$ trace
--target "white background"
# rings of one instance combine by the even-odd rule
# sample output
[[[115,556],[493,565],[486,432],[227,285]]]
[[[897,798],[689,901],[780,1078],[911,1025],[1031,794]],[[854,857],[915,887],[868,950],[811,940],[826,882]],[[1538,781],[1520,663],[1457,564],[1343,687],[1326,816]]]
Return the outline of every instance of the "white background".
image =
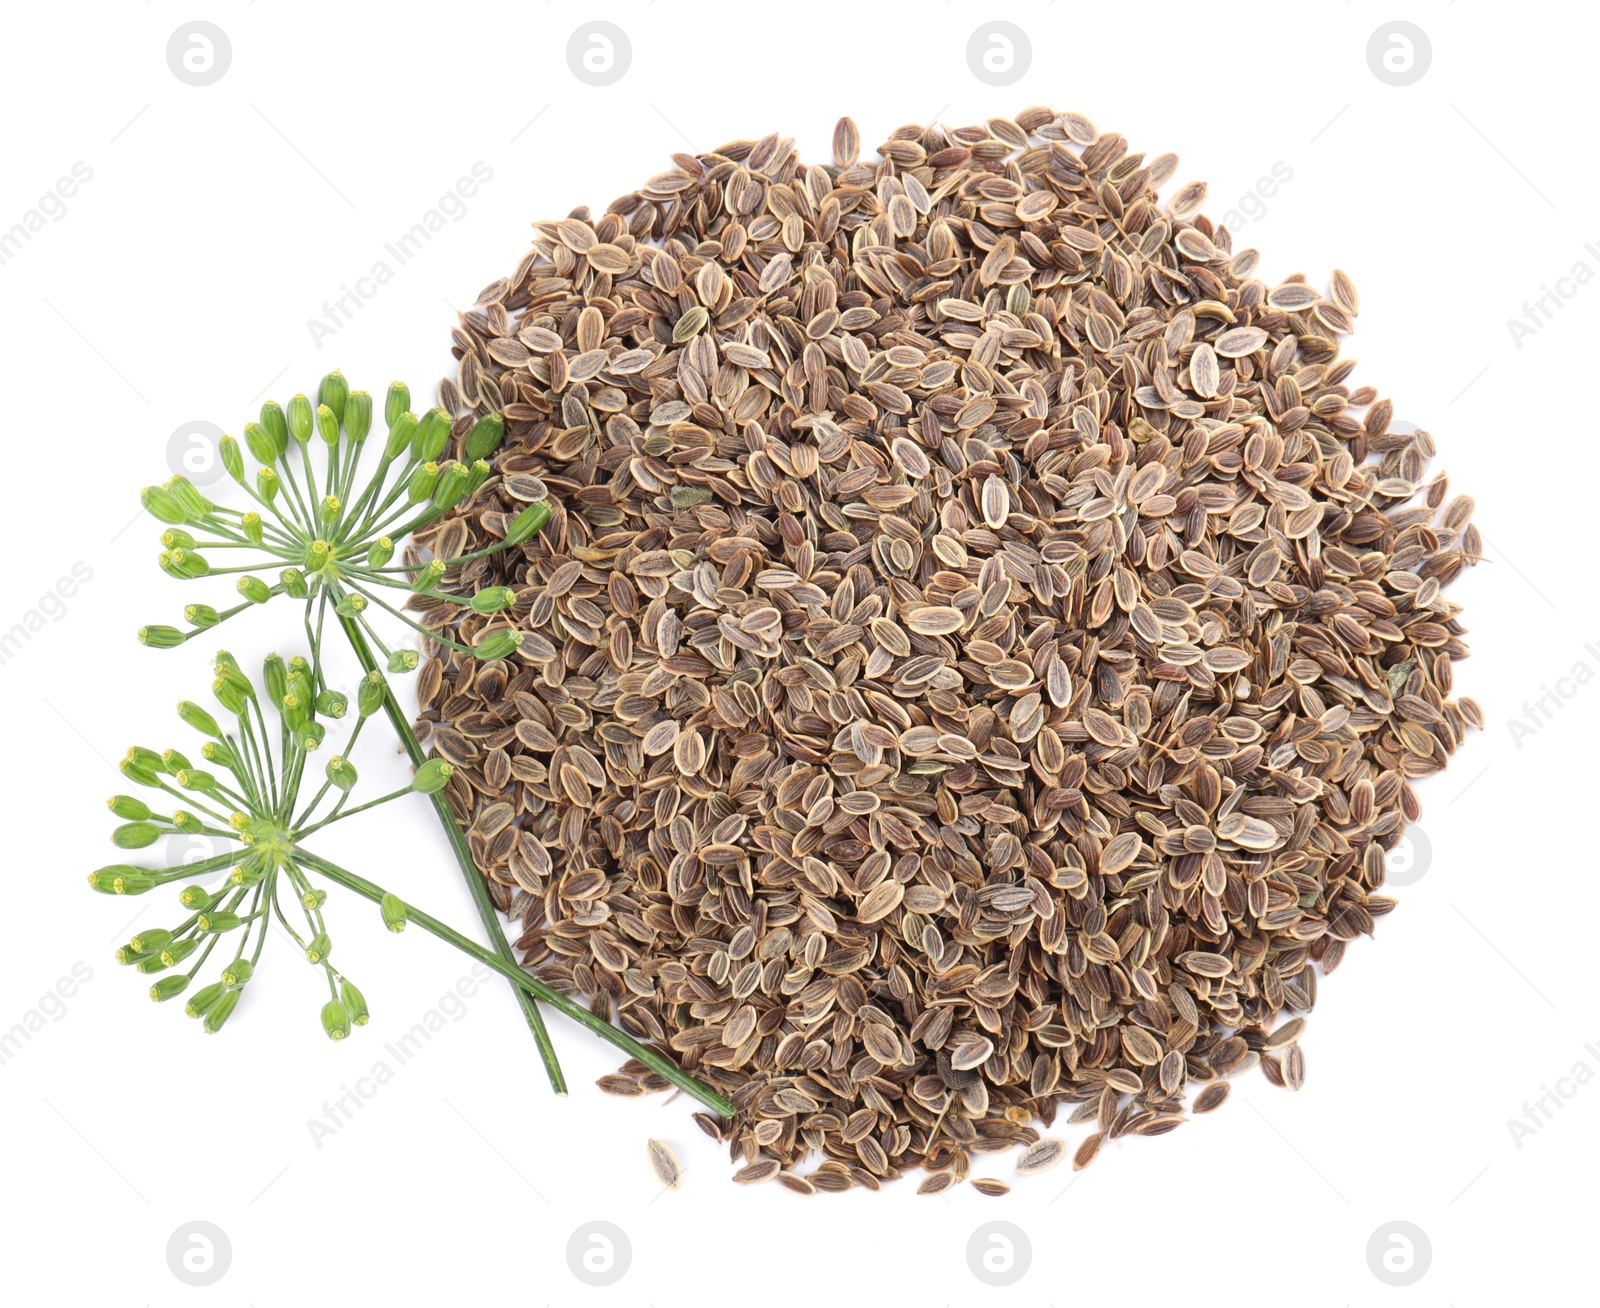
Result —
[[[3,665],[6,838],[0,1033],[82,962],[93,974],[0,1069],[0,1273],[10,1302],[270,1305],[471,1298],[532,1304],[874,1301],[1023,1305],[1291,1296],[1312,1304],[1593,1302],[1593,1167],[1600,1124],[1600,1007],[1594,984],[1593,740],[1600,689],[1573,680],[1553,719],[1519,740],[1508,724],[1579,663],[1600,672],[1593,550],[1595,284],[1518,347],[1506,322],[1580,260],[1600,273],[1597,179],[1587,160],[1598,24],[1577,7],[1418,4],[864,5],[452,3],[436,7],[150,0],[93,6],[12,6],[5,17],[0,232],[82,161],[93,176],[0,271],[9,537],[0,583],[0,631],[22,621],[77,563],[93,574]],[[1436,437],[1453,489],[1473,493],[1492,560],[1456,585],[1474,652],[1457,676],[1490,717],[1446,774],[1422,785],[1431,864],[1323,989],[1304,1042],[1311,1075],[1298,1095],[1246,1076],[1225,1109],[1164,1138],[1108,1147],[1090,1170],[1014,1179],[1009,1156],[982,1160],[974,1172],[1018,1181],[1010,1197],[915,1197],[914,1183],[811,1199],[730,1185],[728,1159],[692,1126],[689,1102],[609,1100],[591,1082],[616,1065],[609,1047],[552,1018],[574,1093],[554,1101],[505,987],[486,985],[320,1149],[307,1126],[469,971],[466,961],[419,931],[391,938],[364,904],[334,904],[339,956],[371,1000],[373,1023],[339,1046],[321,1036],[317,975],[274,940],[246,1003],[214,1040],[110,958],[135,925],[164,922],[171,903],[94,897],[82,874],[112,857],[102,797],[124,787],[109,765],[130,743],[189,744],[171,704],[206,695],[210,646],[149,652],[132,635],[198,597],[156,570],[158,524],[136,515],[138,487],[167,477],[168,438],[194,419],[239,433],[266,393],[285,399],[334,366],[377,396],[399,375],[425,400],[446,367],[453,314],[524,254],[533,220],[605,203],[666,166],[668,153],[779,130],[824,162],[835,117],[852,114],[870,147],[903,122],[970,123],[1037,103],[1078,111],[1212,184],[1206,210],[1217,220],[1279,162],[1293,175],[1235,235],[1264,252],[1261,276],[1349,270],[1361,292],[1356,374]],[[466,928],[475,918],[431,813],[420,801],[349,823],[331,851]],[[306,325],[481,160],[493,180],[320,349]],[[979,1284],[963,1252],[977,1226],[994,1219],[1019,1225],[1033,1246],[1029,1273],[1006,1290]],[[1367,38],[1390,19],[1415,21],[1432,40],[1432,67],[1413,86],[1386,86],[1368,68]],[[1030,35],[1030,71],[1004,89],[973,77],[964,50],[979,22],[1002,16]],[[633,65],[614,86],[584,86],[565,63],[568,35],[593,18],[624,28]],[[567,1268],[568,1236],[594,1218],[627,1232],[632,1266],[610,1289],[585,1286]],[[186,1287],[167,1268],[168,1237],[197,1218],[228,1234],[232,1266],[211,1289]],[[227,32],[232,64],[213,86],[186,86],[167,67],[168,37],[197,17]],[[1392,1219],[1415,1223],[1432,1244],[1428,1274],[1400,1290],[1368,1270],[1368,1237]],[[233,623],[226,641],[241,657],[297,648],[290,610],[277,605]],[[660,1193],[644,1163],[649,1136],[670,1141],[689,1168],[682,1191]],[[1572,1094],[1519,1146],[1507,1122],[1557,1085]],[[403,775],[398,760],[368,749],[363,773]]]

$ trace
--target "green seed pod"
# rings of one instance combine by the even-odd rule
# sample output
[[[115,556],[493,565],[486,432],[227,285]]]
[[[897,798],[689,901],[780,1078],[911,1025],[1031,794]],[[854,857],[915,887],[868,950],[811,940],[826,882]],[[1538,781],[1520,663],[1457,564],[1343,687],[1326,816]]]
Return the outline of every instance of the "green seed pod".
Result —
[[[235,715],[243,715],[248,701],[236,685],[225,677],[219,676],[214,679],[212,686],[213,693],[223,707]]]
[[[153,787],[159,785],[159,775],[153,770],[145,767],[129,759],[122,759],[118,765],[118,769],[125,778],[137,784]]]
[[[223,733],[212,715],[191,701],[179,701],[177,708],[178,715],[187,725],[203,734],[222,740]]]
[[[263,878],[269,865],[259,859],[248,859],[232,869],[227,876],[229,884],[235,886],[253,886]],[[215,898],[220,901],[221,892]]]
[[[365,1026],[369,1019],[369,1010],[363,995],[357,987],[345,977],[340,977],[340,997],[354,1026]]]
[[[368,567],[379,568],[386,566],[392,559],[394,554],[394,543],[391,538],[385,536],[375,539],[368,549],[366,560]]]
[[[160,539],[163,546],[167,549],[194,549],[197,544],[195,537],[186,530],[178,527],[172,527],[162,533]]]
[[[169,479],[164,485],[167,490],[174,495],[186,513],[188,522],[199,522],[212,512],[216,506],[200,493],[188,479],[180,475]]]
[[[358,687],[357,703],[359,716],[364,719],[381,709],[387,694],[387,683],[381,672],[375,669],[364,675]]]
[[[220,897],[221,892],[212,892],[196,884],[191,884],[184,887],[178,895],[179,902],[183,907],[193,910],[207,908]]]
[[[314,426],[314,417],[311,403],[303,393],[296,393],[287,406],[288,437],[303,447],[309,440]]]
[[[239,1001],[241,991],[237,989],[230,989],[220,997],[205,1015],[203,1023],[204,1029],[208,1034],[215,1034],[220,1030]]]
[[[284,593],[295,599],[309,599],[310,589],[304,574],[297,568],[290,567],[284,569],[280,574],[280,581],[284,589]]]
[[[211,794],[217,790],[218,784],[216,777],[210,772],[202,769],[184,768],[175,773],[175,780],[180,788],[203,794]]]
[[[321,722],[310,720],[300,726],[295,732],[296,738],[302,749],[308,752],[315,751],[323,743],[326,733],[326,728]]]
[[[218,625],[221,620],[221,615],[214,607],[203,604],[190,604],[185,607],[184,613],[185,619],[197,628],[206,629]]]
[[[475,460],[491,454],[499,449],[504,435],[504,417],[497,412],[479,419],[467,434],[464,444],[464,453],[469,460]]]
[[[416,650],[408,649],[400,649],[392,652],[389,656],[387,666],[389,671],[399,673],[408,673],[415,670],[419,662],[419,656]]]
[[[506,658],[518,649],[523,641],[523,633],[513,629],[503,628],[483,635],[473,647],[473,652],[477,658],[484,661]]]
[[[308,571],[315,573],[322,571],[334,558],[333,547],[325,540],[319,539],[312,542],[308,548],[305,559],[305,564]]]
[[[326,932],[319,932],[305,948],[305,958],[313,964],[323,962],[331,951],[331,940]]]
[[[385,460],[393,460],[409,449],[413,442],[420,422],[416,415],[410,412],[402,412],[391,425],[385,445]]]
[[[175,549],[167,552],[158,557],[158,563],[167,574],[181,580],[195,579],[209,575],[210,570],[208,561],[195,550]]]
[[[164,649],[175,648],[183,644],[187,638],[186,634],[171,626],[159,625],[149,625],[139,629],[138,636],[140,643],[152,648]]]
[[[185,975],[174,975],[161,978],[151,986],[149,992],[151,999],[157,1002],[164,1002],[182,993],[189,985],[189,977]]]
[[[269,463],[274,462],[287,450],[288,438],[288,426],[284,410],[275,400],[270,399],[263,403],[260,412],[260,424],[270,435],[273,443],[274,459],[262,460]]]
[[[189,768],[191,764],[187,756],[177,749],[168,749],[161,754],[161,769],[166,773],[176,775],[179,771]]]
[[[208,741],[202,746],[201,753],[204,759],[217,767],[234,773],[238,772],[237,761],[231,747],[225,743],[216,741]]]
[[[228,911],[203,912],[197,919],[197,925],[200,931],[212,934],[220,934],[235,929],[243,923],[243,919],[236,913]]]
[[[342,503],[338,496],[328,495],[319,504],[319,516],[324,529],[329,531],[339,523],[342,512]]]
[[[264,528],[260,514],[252,510],[242,515],[240,522],[241,529],[249,541],[258,546],[262,545],[264,540]]]
[[[324,1030],[331,1040],[338,1041],[347,1037],[350,1032],[350,1016],[344,1004],[339,999],[331,999],[324,1004],[321,1013],[321,1022]]]
[[[434,758],[426,761],[416,770],[411,783],[411,789],[419,793],[432,794],[442,789],[448,782],[454,771],[453,766],[444,759]]]
[[[173,525],[185,523],[188,516],[182,504],[175,495],[160,487],[150,486],[141,490],[141,502],[145,509],[159,520]]]
[[[348,791],[357,783],[358,777],[356,770],[344,757],[336,755],[330,759],[326,769],[326,775],[329,782],[341,791]]]
[[[457,503],[466,491],[469,474],[467,468],[458,461],[450,460],[441,465],[438,479],[431,494],[431,501],[434,507],[441,512],[447,511]]]
[[[412,457],[420,461],[427,462],[436,460],[448,445],[452,425],[450,415],[441,407],[436,406],[422,416],[412,442]]]
[[[552,514],[551,506],[547,500],[541,500],[530,505],[519,513],[508,530],[505,538],[508,544],[513,546],[521,543],[540,531],[548,522]]]
[[[335,606],[336,613],[344,617],[355,617],[364,611],[368,606],[368,601],[365,596],[354,592],[344,594]]]
[[[247,575],[237,579],[236,588],[241,596],[251,603],[262,604],[267,602],[272,596],[272,591],[266,582],[254,576]]]
[[[219,452],[225,471],[237,481],[242,481],[244,468],[243,453],[237,440],[231,435],[225,435],[219,443]]]
[[[310,707],[300,695],[292,687],[285,693],[281,707],[285,724],[293,731],[310,719]]]
[[[248,982],[253,973],[253,965],[248,959],[239,958],[225,966],[221,974],[221,978],[224,984],[231,988],[241,987]]]
[[[391,892],[384,895],[380,904],[383,921],[389,931],[397,933],[404,930],[407,922],[407,911],[404,902],[396,895]]]
[[[302,905],[309,910],[319,909],[327,900],[327,890],[318,887],[307,890],[301,897]]]
[[[418,571],[413,583],[415,590],[419,592],[426,593],[432,590],[444,576],[448,566],[442,559],[434,558]]]
[[[130,944],[118,948],[115,954],[115,959],[119,965],[127,966],[141,963],[148,959],[151,955],[134,950]]]
[[[112,835],[112,841],[118,848],[133,849],[147,847],[160,837],[162,832],[160,827],[150,822],[130,822],[117,826]]]
[[[197,991],[185,1005],[185,1014],[192,1018],[199,1018],[208,1012],[222,997],[227,991],[228,987],[222,982],[218,981],[209,984]]]
[[[470,605],[473,611],[480,614],[490,614],[503,611],[511,607],[515,603],[516,594],[507,586],[489,586],[479,591],[471,598]]]
[[[132,796],[118,794],[107,799],[107,806],[114,815],[126,821],[137,822],[149,820],[155,815],[146,803]]]
[[[396,381],[391,383],[386,393],[385,412],[385,421],[388,428],[393,429],[396,423],[410,408],[410,394],[408,386],[404,382]]]
[[[473,461],[468,469],[468,478],[463,498],[470,499],[490,476],[492,469],[486,460],[480,458]]]
[[[130,939],[130,947],[136,952],[146,954],[157,952],[166,947],[173,940],[173,934],[170,930],[162,928],[151,928],[142,931]]]
[[[436,463],[427,462],[415,469],[408,484],[408,502],[412,505],[417,505],[429,499],[438,483],[440,476],[440,468]]]
[[[186,834],[200,834],[204,829],[204,824],[201,818],[186,810],[176,810],[171,820],[177,830]]]
[[[283,448],[267,427],[261,423],[250,422],[245,425],[245,440],[247,449],[258,464],[264,467],[271,467],[281,455]]]
[[[261,467],[257,473],[257,486],[258,492],[269,505],[274,501],[280,489],[281,484],[274,470],[269,467]]]
[[[280,655],[275,652],[268,654],[263,663],[263,681],[270,702],[276,707],[282,709],[283,698],[287,688],[287,670],[285,662]]]
[[[343,421],[349,392],[348,382],[336,368],[322,379],[318,389],[318,407],[327,407],[334,417],[336,423]]]
[[[373,408],[372,397],[368,392],[362,391],[349,392],[341,417],[347,437],[354,444],[359,444],[365,440],[371,429]]]
[[[163,962],[158,954],[152,954],[138,960],[135,966],[139,973],[147,975],[154,975],[166,970],[167,965]]]
[[[325,689],[315,700],[315,706],[318,714],[335,720],[342,719],[347,712],[348,700],[344,693]]]
[[[196,950],[201,943],[198,937],[189,937],[171,942],[161,950],[159,956],[164,964],[168,967],[176,966]]]
[[[157,752],[146,747],[136,745],[129,747],[126,756],[127,760],[136,764],[140,767],[153,771],[159,771],[161,764],[161,755]]]

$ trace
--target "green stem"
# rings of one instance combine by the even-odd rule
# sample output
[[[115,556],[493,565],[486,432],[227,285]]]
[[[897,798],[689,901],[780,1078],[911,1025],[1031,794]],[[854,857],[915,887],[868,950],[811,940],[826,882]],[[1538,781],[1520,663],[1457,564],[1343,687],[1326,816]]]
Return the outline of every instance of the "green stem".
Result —
[[[406,909],[408,919],[508,978],[515,985],[561,1011],[724,1117],[732,1117],[736,1110],[731,1103],[681,1070],[676,1064],[598,1016],[585,1007],[545,985],[523,969],[480,946],[442,922],[408,903]],[[382,902],[385,892],[375,884],[302,850],[296,857],[332,881],[375,902]]]
[[[523,974],[500,927],[498,912],[472,856],[465,836],[448,805],[442,790],[430,797],[476,905],[481,920],[498,957],[518,984],[517,997],[537,1045],[554,1093],[563,1097],[567,1092],[565,1079],[542,1017],[527,988],[520,985]],[[427,760],[391,685],[386,692],[384,708],[414,767],[421,767]],[[376,661],[357,621],[341,614],[339,620],[365,672],[377,671]]]

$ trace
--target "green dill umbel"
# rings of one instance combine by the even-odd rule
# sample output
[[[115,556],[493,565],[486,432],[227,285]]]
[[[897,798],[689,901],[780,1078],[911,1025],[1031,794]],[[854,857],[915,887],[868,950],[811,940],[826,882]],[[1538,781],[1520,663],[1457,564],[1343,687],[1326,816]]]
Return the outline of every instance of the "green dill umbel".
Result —
[[[379,906],[376,915],[392,933],[413,923],[507,977],[516,987],[572,1018],[717,1112],[731,1117],[733,1106],[654,1050],[394,893],[316,854],[306,843],[326,827],[413,793],[436,794],[449,782],[453,767],[441,758],[423,762],[406,786],[356,802],[359,775],[350,758],[365,726],[388,699],[382,671],[368,671],[357,692],[353,723],[337,754],[323,749],[331,727],[339,730],[351,707],[344,696],[315,689],[322,682],[315,661],[270,655],[257,684],[226,651],[215,657],[213,691],[221,716],[191,701],[180,702],[177,715],[203,739],[193,753],[133,746],[118,766],[126,779],[150,793],[155,802],[125,793],[112,796],[107,805],[118,821],[111,838],[119,850],[143,849],[172,834],[203,835],[236,847],[203,861],[154,869],[116,862],[88,874],[91,888],[112,895],[139,895],[177,886],[174,923],[140,931],[117,951],[118,961],[152,977],[149,994],[159,1003],[186,996],[185,1012],[211,1034],[221,1030],[247,991],[259,989],[266,939],[275,925],[292,941],[303,962],[319,970],[328,988],[318,1019],[328,1038],[341,1041],[369,1019],[367,999],[340,967],[327,887],[341,887]]]
[[[269,399],[244,430],[244,443],[225,435],[219,445],[223,468],[255,506],[244,510],[216,504],[181,475],[140,492],[145,509],[166,525],[158,564],[171,578],[208,583],[214,600],[231,577],[235,598],[222,604],[196,601],[183,610],[188,626],[147,625],[138,632],[142,644],[173,649],[243,613],[285,597],[298,602],[310,657],[312,703],[330,694],[321,674],[322,639],[327,626],[338,625],[369,678],[383,665],[393,673],[411,672],[419,663],[417,651],[383,636],[378,625],[400,623],[421,639],[467,653],[467,648],[415,622],[403,609],[413,594],[486,616],[507,612],[515,598],[507,587],[490,587],[466,597],[436,589],[459,564],[520,545],[542,529],[552,513],[548,502],[531,503],[508,524],[502,539],[458,558],[421,560],[402,551],[408,535],[468,500],[492,474],[487,459],[501,444],[505,424],[499,414],[487,415],[459,434],[439,406],[418,417],[410,408],[410,388],[398,381],[388,388],[381,415],[387,434],[374,436],[374,401],[335,370],[321,380],[315,403],[298,393],[285,406]],[[433,794],[433,805],[500,960],[516,963],[481,875],[443,794]],[[554,1092],[565,1095],[566,1083],[539,1011],[524,988],[516,996],[537,1044]],[[486,661],[512,656],[523,637],[508,619],[483,629],[469,652]],[[382,708],[413,764],[422,767],[426,757],[401,706],[387,688]],[[456,437],[461,458],[444,458]],[[259,466],[247,473],[246,454]]]

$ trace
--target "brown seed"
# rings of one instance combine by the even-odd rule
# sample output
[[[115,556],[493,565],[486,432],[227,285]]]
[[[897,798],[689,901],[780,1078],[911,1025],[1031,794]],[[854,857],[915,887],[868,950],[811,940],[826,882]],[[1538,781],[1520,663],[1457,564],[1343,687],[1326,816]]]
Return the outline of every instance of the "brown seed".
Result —
[[[1094,1161],[1104,1137],[1102,1132],[1094,1132],[1085,1138],[1073,1155],[1073,1169],[1076,1171],[1084,1169]]]
[[[1049,1170],[1058,1164],[1065,1155],[1065,1143],[1053,1137],[1047,1137],[1036,1142],[1024,1150],[1017,1163],[1017,1172],[1024,1174],[1035,1174]]]
[[[460,458],[472,417],[500,412],[507,436],[477,494],[416,533],[414,569],[433,551],[457,595],[509,585],[522,647],[489,665],[464,654],[491,620],[423,596],[411,604],[425,630],[418,733],[458,770],[445,792],[530,969],[681,1063],[741,1106],[718,1130],[744,1183],[775,1178],[803,1193],[867,1187],[928,1167],[930,1193],[970,1179],[976,1157],[1019,1149],[1021,1175],[1065,1154],[1034,1121],[1093,1123],[1073,1162],[1084,1167],[1105,1139],[1175,1130],[1192,1082],[1194,1112],[1212,1111],[1243,1071],[1298,1088],[1304,1023],[1321,981],[1397,902],[1383,891],[1387,855],[1421,811],[1415,781],[1444,768],[1484,712],[1455,689],[1468,646],[1448,585],[1484,553],[1472,499],[1428,471],[1434,438],[1392,428],[1394,409],[1339,353],[1360,305],[1348,275],[1260,282],[1259,256],[1202,213],[1207,189],[1080,115],[1036,107],[972,125],[900,129],[874,151],[842,120],[828,166],[812,166],[779,134],[686,154],[605,209],[534,224],[532,250],[461,317],[451,339],[458,369],[440,390],[456,421],[445,458]],[[516,549],[493,549],[525,505],[549,498],[550,523]],[[666,1085],[633,1062],[600,1085],[632,1097]]]
[[[682,1180],[682,1169],[674,1152],[669,1146],[658,1140],[652,1139],[647,1142],[647,1152],[650,1165],[657,1179],[665,1189],[679,1190]]]
[[[1010,1192],[1010,1186],[996,1179],[990,1178],[973,1178],[969,1184],[981,1194],[993,1197],[1003,1196]]]

